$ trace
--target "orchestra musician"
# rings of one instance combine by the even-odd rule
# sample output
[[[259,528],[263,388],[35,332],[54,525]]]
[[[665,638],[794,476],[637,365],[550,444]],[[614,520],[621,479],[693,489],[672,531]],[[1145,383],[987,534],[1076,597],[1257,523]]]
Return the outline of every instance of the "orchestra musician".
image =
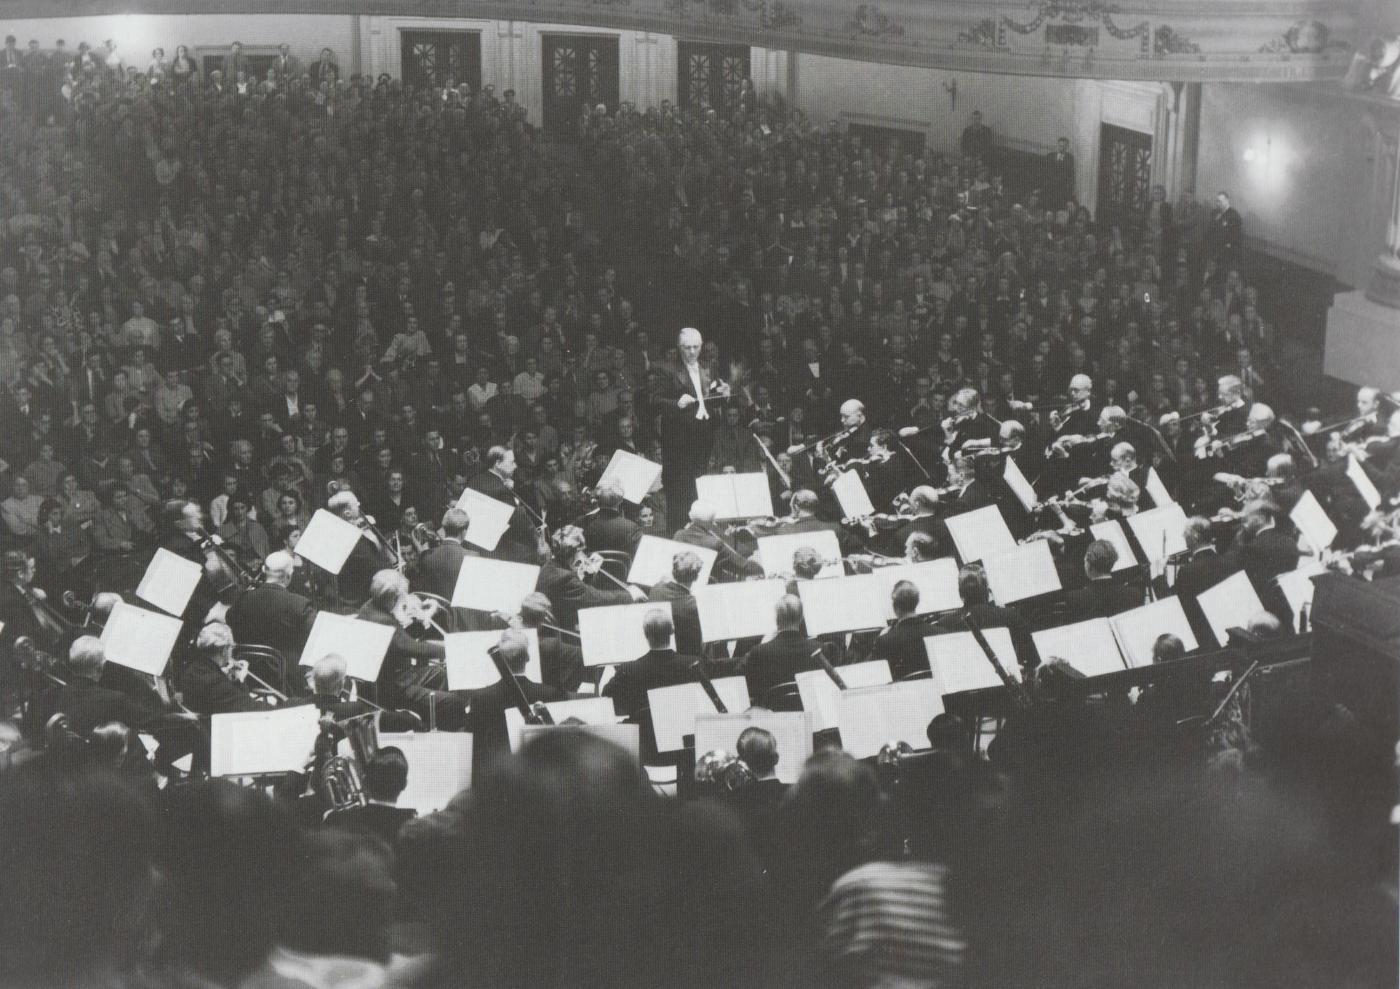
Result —
[[[477,551],[465,545],[465,539],[471,520],[467,512],[458,507],[450,507],[444,513],[441,520],[441,542],[420,555],[417,565],[411,579],[412,590],[426,592],[451,601],[463,563],[466,558],[480,556]]]
[[[549,540],[547,548],[541,545],[539,560],[541,568],[535,589],[549,600],[560,623],[567,628],[577,628],[577,612],[582,608],[639,602],[646,599],[645,593],[630,584],[628,590],[596,587],[584,581],[577,564],[587,557],[587,545],[583,531],[576,526],[566,525],[555,531]]]
[[[929,625],[917,613],[920,597],[919,587],[909,580],[899,580],[891,590],[891,603],[895,618],[875,640],[871,652],[871,659],[884,659],[888,661],[893,678],[897,681],[911,674],[928,668],[928,656],[923,639],[931,633]]]
[[[622,485],[614,479],[599,484],[596,490],[598,508],[587,520],[583,527],[586,541],[591,550],[597,552],[619,552],[631,557],[634,553],[643,533],[642,527],[623,514],[622,508],[624,501]]]
[[[308,598],[289,590],[295,571],[295,561],[289,552],[278,551],[268,555],[262,565],[263,583],[242,592],[229,609],[225,618],[237,642],[247,644],[267,646],[277,650],[286,662],[289,674],[300,669],[301,654],[316,615],[316,608]],[[299,671],[293,679],[301,680]]]
[[[384,569],[393,567],[397,561],[393,551],[373,529],[373,518],[363,515],[359,499],[352,491],[344,490],[333,494],[327,502],[327,510],[361,529],[361,534],[340,572],[337,583],[338,594],[341,599],[356,605],[363,603],[370,596],[370,583],[375,574]]]
[[[1093,540],[1084,553],[1083,566],[1086,585],[1066,593],[1066,606],[1067,620],[1071,622],[1112,616],[1142,605],[1145,593],[1142,586],[1115,577],[1114,568],[1120,556],[1113,543],[1106,540]]]
[[[566,641],[566,634],[558,625],[549,598],[538,592],[530,592],[521,603],[519,618],[521,629],[536,629],[539,646],[542,682],[553,686],[566,693],[577,691],[585,673],[582,654],[577,635],[567,634],[572,641]]]
[[[361,620],[392,627],[393,633],[377,683],[388,706],[400,704],[436,717],[436,724],[445,730],[460,730],[463,713],[451,694],[423,686],[424,680],[433,680],[428,674],[445,660],[445,645],[442,641],[416,637],[413,633],[426,631],[414,617],[419,602],[410,595],[408,579],[395,569],[383,569],[371,578],[369,599],[357,610],[355,617]]]
[[[264,710],[265,706],[257,701],[246,681],[248,666],[246,661],[235,659],[233,652],[235,640],[229,625],[219,622],[211,622],[199,630],[193,653],[179,670],[176,679],[185,706],[196,713],[206,715]]]
[[[675,646],[682,654],[698,656],[703,655],[704,645],[693,588],[701,573],[703,566],[699,556],[690,550],[675,553],[672,560],[671,576],[666,580],[660,581],[652,587],[648,595],[648,600],[670,603],[675,635]]]
[[[71,728],[80,735],[86,735],[99,725],[116,721],[134,732],[151,726],[164,712],[146,696],[134,696],[99,684],[106,662],[102,641],[94,636],[80,636],[70,646],[64,671],[65,684],[52,686],[41,695],[34,722],[40,726],[46,725],[55,714],[65,714]]]
[[[738,577],[762,577],[763,570],[762,564],[751,555],[744,556],[740,549],[738,540],[726,540],[718,531],[715,508],[704,500],[695,500],[690,507],[687,524],[673,534],[673,540],[710,549],[718,554],[714,571]]]
[[[1071,379],[1068,386],[1069,403],[1062,409],[1050,411],[1049,418],[1053,441],[1063,436],[1091,435],[1098,420],[1092,405],[1093,381],[1087,374],[1076,374]]]
[[[604,695],[612,698],[618,714],[629,717],[648,707],[648,690],[699,681],[699,675],[696,668],[702,661],[699,652],[687,653],[681,646],[680,634],[665,611],[659,608],[647,611],[643,618],[642,628],[649,650],[636,661],[620,665],[616,674],[604,689]]]
[[[752,648],[738,663],[738,670],[747,680],[750,697],[760,704],[770,688],[793,681],[796,673],[821,668],[819,661],[814,657],[821,644],[805,635],[803,608],[800,598],[793,594],[786,594],[778,600],[775,606],[776,633],[773,638]]]
[[[935,632],[967,631],[968,627],[964,612],[984,631],[989,628],[1003,627],[1009,630],[1024,680],[1032,673],[1037,663],[1037,655],[1026,624],[1019,612],[1010,607],[999,606],[993,603],[985,571],[979,566],[964,566],[959,572],[958,589],[964,610],[941,618],[935,625]]]
[[[979,392],[972,388],[961,388],[949,400],[950,416],[941,423],[944,436],[944,459],[948,460],[967,446],[990,446],[998,439],[1000,424],[982,410],[982,400]]]
[[[454,694],[457,704],[467,711],[461,728],[472,733],[473,739],[472,751],[473,775],[484,774],[492,762],[510,749],[504,711],[516,707],[518,696],[513,686],[503,678],[488,687]],[[528,641],[524,633],[515,628],[502,631],[497,648],[502,659],[529,703],[558,701],[564,696],[555,687],[530,681],[525,675],[529,660]]]
[[[467,487],[498,501],[516,506],[506,531],[491,556],[500,559],[526,563],[532,559],[538,535],[525,503],[516,489],[515,476],[517,467],[514,450],[500,445],[488,448],[482,463],[483,469],[468,480]]]

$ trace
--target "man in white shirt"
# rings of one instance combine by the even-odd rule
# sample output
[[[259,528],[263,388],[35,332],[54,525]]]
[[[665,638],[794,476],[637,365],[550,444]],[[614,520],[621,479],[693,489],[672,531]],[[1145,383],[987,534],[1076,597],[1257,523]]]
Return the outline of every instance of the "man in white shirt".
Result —
[[[13,536],[28,539],[38,534],[40,520],[39,515],[43,500],[39,495],[32,493],[28,479],[22,475],[14,478],[11,496],[0,503],[0,519]]]

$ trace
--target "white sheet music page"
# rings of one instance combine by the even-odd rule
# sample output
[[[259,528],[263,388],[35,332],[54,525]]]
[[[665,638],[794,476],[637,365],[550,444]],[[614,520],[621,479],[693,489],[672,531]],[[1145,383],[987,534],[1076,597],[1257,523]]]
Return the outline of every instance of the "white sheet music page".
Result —
[[[1186,516],[1179,503],[1173,503],[1129,516],[1127,520],[1150,561],[1159,561],[1186,549],[1184,534]]]
[[[886,586],[886,619],[891,620],[895,617],[889,595],[900,580],[907,580],[918,586],[920,597],[915,613],[920,615],[957,609],[963,605],[958,590],[958,562],[950,556],[935,560],[882,567],[873,572]]]
[[[578,622],[584,666],[611,665],[635,661],[649,651],[643,628],[645,616],[653,610],[662,610],[670,617],[672,613],[670,602],[647,602],[579,609]]]
[[[761,537],[757,541],[758,548],[757,555],[768,577],[779,576],[789,578],[793,575],[793,555],[799,548],[812,548],[824,562],[822,570],[818,574],[819,578],[837,577],[845,573],[837,532],[827,529],[801,533],[790,533]]]
[[[683,736],[694,732],[697,715],[719,713],[700,683],[687,683],[673,686],[648,690],[648,698],[658,752],[671,752],[683,749]],[[712,683],[729,713],[740,713],[747,710],[750,704],[746,679],[742,676],[713,679]]]
[[[1061,585],[1049,544],[1042,539],[1014,547],[1010,551],[983,561],[989,585],[996,603],[1002,606],[1060,590]]]
[[[673,571],[673,559],[679,552],[691,552],[700,558],[701,570],[693,589],[708,584],[718,555],[717,550],[649,535],[643,535],[639,541],[633,556],[632,565],[627,576],[627,582],[648,587],[671,579]]]
[[[497,500],[471,488],[466,488],[455,506],[468,513],[469,526],[465,536],[466,541],[489,552],[495,550],[501,538],[508,529],[516,509],[515,505]]]
[[[452,606],[513,615],[517,613],[523,598],[534,591],[540,572],[540,566],[478,557],[465,557],[452,596]]]
[[[1154,467],[1149,467],[1145,488],[1147,493],[1152,500],[1154,507],[1164,507],[1175,502]]]
[[[339,574],[362,534],[359,528],[325,509],[318,509],[313,515],[294,548],[296,554],[332,574]]]
[[[1228,640],[1228,629],[1232,627],[1247,627],[1249,620],[1265,609],[1247,572],[1240,571],[1199,594],[1197,601],[1219,645],[1224,647]]]
[[[642,457],[624,450],[616,450],[600,478],[597,487],[601,488],[606,484],[616,480],[621,486],[624,499],[635,504],[640,504],[658,480],[662,470],[661,466]]]
[[[1042,664],[1054,658],[1062,659],[1086,678],[1121,671],[1128,667],[1108,618],[1096,618],[1031,633]]]
[[[1276,579],[1289,605],[1293,620],[1293,629],[1298,631],[1300,616],[1304,608],[1310,608],[1313,600],[1315,585],[1312,578],[1318,574],[1326,572],[1325,566],[1315,559],[1302,558],[1298,569],[1281,575]]]
[[[1033,487],[1025,477],[1019,466],[1012,457],[1008,456],[1005,461],[1003,472],[1003,479],[1018,501],[1027,512],[1033,512],[1039,503],[1039,499]]]
[[[309,704],[273,710],[212,715],[210,725],[210,775],[216,777],[265,775],[305,771],[319,731],[319,711],[315,705]]]
[[[837,727],[837,721],[840,689],[824,670],[797,672],[794,677],[804,710],[813,717],[812,731],[821,731]],[[840,666],[837,671],[847,689],[886,684],[893,682],[891,670],[885,659]]]
[[[413,808],[421,816],[441,810],[459,793],[471,786],[472,750],[473,735],[463,732],[432,732],[428,733],[381,733],[379,737],[380,748],[396,747],[403,751],[409,767],[406,788],[397,801],[399,806]]]
[[[973,563],[1009,552],[1016,547],[1016,542],[1006,524],[999,507],[993,505],[947,518],[945,523],[953,540],[959,557],[964,564]]]
[[[565,720],[577,719],[587,725],[616,724],[619,720],[611,697],[594,697],[543,703],[556,725],[562,725]],[[521,729],[527,726],[524,717],[517,708],[511,707],[505,710],[505,719],[511,751],[518,751],[521,744]]]
[[[851,689],[840,693],[838,708],[838,723],[843,749],[857,759],[876,756],[886,743],[904,741],[916,750],[929,748],[927,725],[944,710],[942,700],[932,680],[914,680],[880,686]]]
[[[848,518],[866,517],[875,514],[875,508],[859,474],[855,470],[838,471],[831,486],[831,490],[840,507],[843,517]]]
[[[736,754],[738,737],[750,727],[761,728],[771,733],[776,743],[778,759],[774,774],[782,782],[791,784],[796,782],[808,757],[812,754],[812,725],[807,712],[778,712],[756,710],[747,712],[727,714],[701,713],[695,719],[695,750],[697,759],[714,749]]]
[[[997,687],[1005,685],[969,630],[928,636],[923,639],[930,669],[940,697],[969,690]],[[984,628],[983,633],[995,656],[1012,679],[1021,680],[1020,668],[1009,629],[1002,627]]]
[[[1373,511],[1381,505],[1382,497],[1379,491],[1354,454],[1349,454],[1346,474],[1368,506]]]
[[[708,475],[697,478],[697,497],[715,509],[717,519],[726,520],[768,517],[774,514],[771,493],[766,473],[762,472]]]
[[[1119,554],[1113,568],[1113,572],[1131,568],[1139,562],[1135,555],[1119,520],[1107,520],[1090,525],[1090,532],[1094,539],[1108,541],[1112,544]]]
[[[135,592],[137,597],[174,616],[182,616],[203,574],[203,568],[199,564],[162,548],[158,548]]]
[[[1152,661],[1153,646],[1160,635],[1170,633],[1180,638],[1189,653],[1199,646],[1178,597],[1170,596],[1117,615],[1109,619],[1123,656],[1131,667],[1150,665]]]
[[[1307,542],[1311,553],[1317,554],[1330,547],[1339,531],[1311,491],[1305,491],[1288,515]]]
[[[321,610],[317,613],[300,662],[300,666],[311,666],[327,655],[338,654],[345,660],[349,677],[367,682],[377,681],[394,632],[394,627]]]
[[[444,637],[447,689],[454,691],[483,689],[499,681],[499,672],[489,653],[490,648],[499,644],[503,629],[471,632],[450,633]],[[535,628],[522,630],[527,640],[528,658],[524,676],[531,681],[542,683],[542,676],[538,632]]]
[[[803,606],[804,620],[809,636],[817,636],[835,632],[884,628],[888,597],[884,582],[874,573],[823,580],[803,580],[796,584]]]
[[[106,660],[153,676],[159,676],[164,672],[173,649],[180,636],[183,623],[177,618],[151,611],[123,602],[117,602],[109,615],[100,636]]]
[[[710,643],[771,634],[776,631],[776,603],[786,592],[786,583],[782,580],[757,580],[730,583],[712,584],[694,588],[694,593],[703,641]]]

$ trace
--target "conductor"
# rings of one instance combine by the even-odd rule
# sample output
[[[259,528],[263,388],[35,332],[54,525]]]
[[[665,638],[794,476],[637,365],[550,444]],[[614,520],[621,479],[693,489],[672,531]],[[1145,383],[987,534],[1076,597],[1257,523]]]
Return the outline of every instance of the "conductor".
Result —
[[[681,367],[667,373],[654,399],[656,411],[661,412],[662,480],[667,499],[667,518],[684,519],[690,506],[697,498],[695,480],[707,470],[718,411],[714,406],[729,395],[729,384],[717,380],[698,362],[704,338],[696,328],[686,327],[679,332],[678,339]]]

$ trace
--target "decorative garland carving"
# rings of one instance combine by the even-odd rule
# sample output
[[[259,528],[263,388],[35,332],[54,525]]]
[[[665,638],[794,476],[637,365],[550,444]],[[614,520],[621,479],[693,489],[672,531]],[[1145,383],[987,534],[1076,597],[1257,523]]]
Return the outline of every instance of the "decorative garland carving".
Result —
[[[1199,45],[1176,33],[1174,29],[1167,25],[1161,25],[1154,31],[1153,46],[1154,54],[1159,57],[1170,54],[1200,54],[1200,49]]]
[[[739,14],[739,2],[746,11],[759,13],[760,28],[767,30],[801,26],[801,16],[786,3],[781,0],[717,0],[665,0],[665,9],[684,15],[692,2],[700,3],[712,14],[729,17]],[[588,0],[594,3],[630,3],[632,0]],[[897,33],[904,33],[901,27]]]
[[[847,22],[847,29],[857,34],[872,36],[902,36],[905,32],[903,27],[885,15],[873,4],[860,4],[853,19]]]
[[[1348,44],[1331,41],[1330,27],[1315,19],[1304,18],[1296,22],[1281,36],[1270,41],[1259,48],[1257,52],[1267,54],[1314,54],[1335,48],[1350,48]]]
[[[1001,26],[1022,35],[1034,34],[1050,19],[1076,24],[1087,19],[1101,23],[1111,36],[1119,40],[1139,39],[1141,52],[1147,54],[1151,38],[1150,23],[1143,21],[1131,27],[1122,27],[1114,21],[1113,15],[1121,13],[1121,8],[1116,5],[1098,0],[1087,0],[1083,2],[1068,2],[1064,0],[1038,0],[1030,6],[1037,14],[1031,22],[1017,22],[1003,15],[1001,19]]]
[[[972,44],[987,49],[994,49],[999,45],[997,24],[994,18],[985,18],[977,22],[970,30],[959,32],[957,40],[961,43]]]

